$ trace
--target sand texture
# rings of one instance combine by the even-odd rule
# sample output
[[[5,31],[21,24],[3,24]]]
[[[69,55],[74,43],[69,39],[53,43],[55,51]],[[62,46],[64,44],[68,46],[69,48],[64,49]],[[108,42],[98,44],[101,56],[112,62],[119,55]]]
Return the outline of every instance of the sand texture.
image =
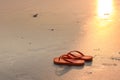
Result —
[[[110,13],[104,13],[104,17],[100,17],[97,12],[99,10],[97,2],[99,0],[0,0],[0,80],[119,80],[120,74],[120,18],[120,9],[119,0],[113,0],[113,4]],[[93,62],[84,63],[86,65],[77,67],[75,66],[61,66],[53,64],[53,57],[57,57],[72,50],[78,50],[82,52],[87,55],[93,55]]]

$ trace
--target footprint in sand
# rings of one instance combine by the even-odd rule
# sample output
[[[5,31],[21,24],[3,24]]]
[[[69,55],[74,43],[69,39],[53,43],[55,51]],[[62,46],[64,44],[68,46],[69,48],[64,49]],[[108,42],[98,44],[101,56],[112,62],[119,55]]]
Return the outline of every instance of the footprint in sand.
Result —
[[[94,72],[87,72],[87,74],[92,74]]]
[[[104,63],[101,65],[108,66],[116,66],[118,65],[114,63],[112,64],[108,63]]]
[[[27,43],[30,45],[32,45],[32,42]]]
[[[111,57],[112,60],[115,60],[120,61],[120,57]]]
[[[120,54],[120,52],[117,53]]]
[[[95,51],[100,51],[100,48],[95,48],[97,49],[92,49]]]

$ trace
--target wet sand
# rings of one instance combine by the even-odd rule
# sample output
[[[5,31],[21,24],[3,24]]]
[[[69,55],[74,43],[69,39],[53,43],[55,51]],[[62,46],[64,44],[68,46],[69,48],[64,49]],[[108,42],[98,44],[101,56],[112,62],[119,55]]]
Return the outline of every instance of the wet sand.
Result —
[[[10,1],[0,1],[0,80],[98,80],[96,79],[103,80],[119,80],[120,72],[120,39],[119,34],[120,36],[119,26],[120,18],[119,20],[120,15],[119,0],[114,1],[114,7],[113,14],[111,13],[112,17],[103,19],[99,18],[97,14],[97,7],[96,0],[75,0],[77,1],[69,0],[62,0],[58,1],[54,0],[32,0],[28,1],[24,0],[18,1],[14,0]],[[93,62],[85,63],[85,65],[77,67],[73,66],[59,66],[53,64],[53,58],[61,55],[72,50],[78,50],[86,54],[86,55],[90,55],[94,56]]]

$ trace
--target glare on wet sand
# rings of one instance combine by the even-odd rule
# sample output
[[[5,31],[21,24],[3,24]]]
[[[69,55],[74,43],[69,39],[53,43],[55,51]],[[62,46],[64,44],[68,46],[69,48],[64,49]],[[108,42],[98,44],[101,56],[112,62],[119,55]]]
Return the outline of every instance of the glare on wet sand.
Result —
[[[0,3],[0,80],[98,80],[96,79],[103,80],[119,80],[120,68],[119,70],[120,65],[119,60],[120,62],[120,39],[119,34],[120,36],[119,26],[120,18],[119,20],[120,14],[120,9],[119,0],[11,0],[9,1],[5,0],[1,0]],[[92,63],[85,63],[85,67],[65,66],[58,66],[53,64],[53,58],[61,55],[66,53],[72,50],[79,50],[87,55],[91,55],[95,57],[94,58]]]

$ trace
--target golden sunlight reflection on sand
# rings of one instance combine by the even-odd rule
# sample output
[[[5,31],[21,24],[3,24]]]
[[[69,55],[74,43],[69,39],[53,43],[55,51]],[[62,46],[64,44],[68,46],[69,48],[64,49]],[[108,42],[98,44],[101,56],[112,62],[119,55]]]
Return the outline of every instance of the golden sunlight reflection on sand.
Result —
[[[105,49],[106,47],[110,48],[111,47],[109,46],[114,44],[116,40],[114,39],[111,40],[112,35],[114,38],[115,33],[114,35],[115,26],[114,22],[115,20],[114,15],[114,11],[113,0],[98,0],[97,3],[97,13],[96,11],[97,15],[95,19],[94,17],[91,21],[92,21],[90,32],[88,33],[91,33],[87,36],[92,39],[88,39],[91,41],[90,45],[94,45]]]
[[[97,3],[97,18],[98,24],[96,24],[100,27],[105,27],[110,25],[114,20],[113,21],[114,17],[114,11],[113,0],[98,0]]]
[[[99,22],[98,26],[103,27],[110,25],[110,24],[113,20],[114,11],[113,0],[98,0],[97,3],[97,14],[98,22]]]
[[[86,33],[87,33],[86,36],[85,35],[83,42],[81,43],[85,45],[83,46],[89,48],[88,52],[89,50],[90,52],[91,48],[91,46],[93,46],[92,48],[102,48],[106,50],[107,50],[106,47],[109,48],[113,48],[112,45],[117,45],[115,44],[116,42],[116,36],[115,38],[116,33],[113,31],[116,31],[116,24],[114,24],[115,22],[115,16],[114,18],[115,14],[114,9],[113,0],[97,0],[96,11],[97,16],[96,14],[96,16],[92,16],[89,21],[87,21],[85,26],[84,27],[86,30],[87,28]],[[115,39],[111,39],[112,36]],[[81,46],[76,46],[79,47]]]
[[[110,17],[111,13],[112,15],[113,9],[113,0],[98,0],[97,5],[98,3],[98,16],[101,18],[106,18]]]

